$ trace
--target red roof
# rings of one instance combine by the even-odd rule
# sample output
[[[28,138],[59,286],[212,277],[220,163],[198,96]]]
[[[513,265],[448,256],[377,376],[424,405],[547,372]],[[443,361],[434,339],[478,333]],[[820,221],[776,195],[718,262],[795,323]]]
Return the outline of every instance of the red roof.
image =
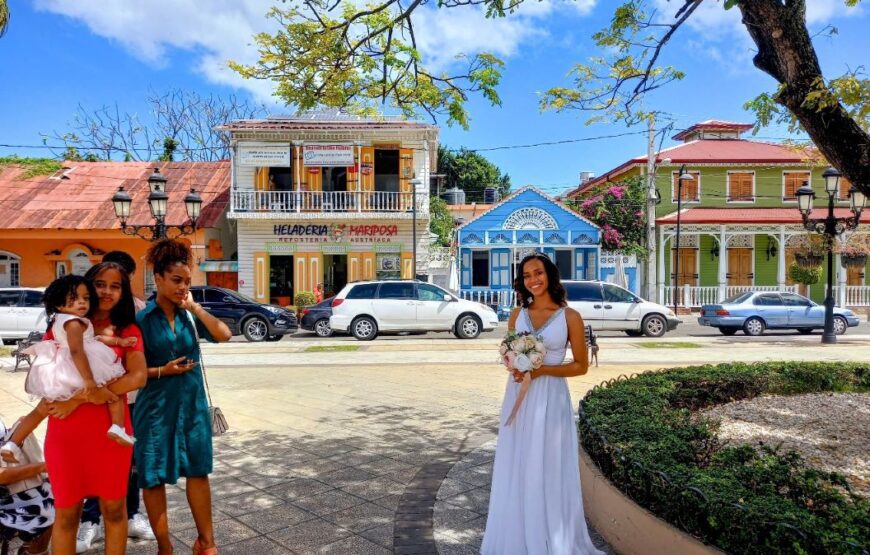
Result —
[[[693,141],[658,151],[656,161],[659,165],[664,159],[670,159],[670,165],[691,164],[708,164],[717,165],[740,164],[769,164],[808,165],[811,157],[811,152],[798,150],[780,144],[738,139],[710,139]],[[614,169],[585,183],[570,193],[569,196],[576,196],[602,183],[612,180],[633,167],[646,164],[647,156],[643,155],[631,159]]]
[[[695,124],[672,137],[676,140],[682,140],[694,133],[704,130],[709,130],[714,131],[718,130],[725,131],[734,131],[738,132],[747,131],[753,128],[754,124],[749,124],[716,120],[707,120],[703,122]]]
[[[197,223],[201,227],[214,227],[228,206],[231,169],[229,160],[215,162],[79,162],[67,161],[63,163],[65,169],[52,176],[39,176],[28,179],[18,179],[24,170],[20,167],[8,166],[0,169],[0,229],[120,229],[110,197],[123,185],[133,198],[129,224],[153,224],[147,199],[149,191],[147,180],[156,166],[167,179],[167,192],[169,196],[166,221],[169,226],[188,223],[183,197],[194,187],[203,199],[201,216]]]
[[[802,224],[802,218],[796,204],[791,208],[691,208],[683,210],[680,217],[680,224]],[[677,219],[677,211],[656,219],[656,224],[675,224]],[[847,208],[834,208],[835,217],[844,218],[852,216],[852,212]],[[815,208],[811,216],[815,219],[820,219],[827,216],[827,208]],[[862,222],[870,222],[870,214],[864,212],[861,219]]]
[[[377,119],[367,120],[363,119],[355,120],[351,119],[330,121],[330,120],[282,118],[238,120],[221,125],[217,129],[221,130],[242,131],[275,131],[298,130],[372,130],[411,129],[438,130],[437,126],[420,122],[409,121],[394,119]]]

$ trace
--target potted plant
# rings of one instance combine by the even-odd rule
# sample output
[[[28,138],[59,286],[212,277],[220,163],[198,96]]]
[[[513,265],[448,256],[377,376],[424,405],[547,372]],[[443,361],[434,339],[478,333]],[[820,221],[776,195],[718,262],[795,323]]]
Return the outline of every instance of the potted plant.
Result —
[[[868,254],[870,251],[870,242],[867,235],[861,234],[859,235],[853,235],[844,242],[838,244],[836,251],[840,256],[841,265],[846,268],[853,267],[862,268],[866,266]]]
[[[803,267],[797,264],[792,264],[788,270],[788,274],[791,280],[800,285],[800,293],[808,297],[808,286],[816,284],[820,282],[822,272],[820,266],[811,267],[809,268]]]
[[[824,238],[820,235],[816,235],[804,234],[792,240],[789,245],[797,249],[795,253],[795,261],[799,267],[809,269],[818,267],[821,265],[827,250],[827,246]]]

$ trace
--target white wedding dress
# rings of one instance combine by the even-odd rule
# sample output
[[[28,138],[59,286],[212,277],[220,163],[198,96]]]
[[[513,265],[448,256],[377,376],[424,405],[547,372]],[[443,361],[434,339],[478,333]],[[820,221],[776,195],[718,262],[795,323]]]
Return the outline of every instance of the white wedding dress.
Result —
[[[584,555],[601,553],[592,543],[585,521],[579,475],[577,429],[566,379],[547,376],[540,377],[531,382],[527,395],[511,426],[505,426],[521,386],[509,376],[502,407],[493,473],[488,518],[480,553],[487,555]],[[538,330],[534,330],[526,309],[522,309],[516,323],[516,332],[532,332],[543,337],[546,349],[544,365],[560,365],[564,361],[568,339],[565,309],[560,309]]]

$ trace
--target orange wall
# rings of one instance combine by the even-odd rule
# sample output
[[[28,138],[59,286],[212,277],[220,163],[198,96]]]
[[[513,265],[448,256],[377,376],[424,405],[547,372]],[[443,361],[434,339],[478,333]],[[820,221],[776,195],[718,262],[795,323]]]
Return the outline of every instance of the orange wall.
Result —
[[[91,249],[98,249],[107,252],[114,250],[125,251],[133,257],[137,264],[137,271],[132,282],[133,293],[137,296],[144,296],[145,253],[150,245],[149,241],[124,235],[120,231],[86,230],[79,231],[65,230],[1,230],[0,235],[0,251],[5,251],[20,257],[20,286],[46,287],[55,277],[57,255],[49,254],[53,251],[62,251],[84,245],[86,253]],[[195,261],[192,278],[192,285],[205,285],[205,274],[199,270],[198,263],[206,258],[204,248],[194,248]],[[202,245],[202,231],[198,231],[192,243]],[[102,255],[97,255],[91,261],[98,262]]]

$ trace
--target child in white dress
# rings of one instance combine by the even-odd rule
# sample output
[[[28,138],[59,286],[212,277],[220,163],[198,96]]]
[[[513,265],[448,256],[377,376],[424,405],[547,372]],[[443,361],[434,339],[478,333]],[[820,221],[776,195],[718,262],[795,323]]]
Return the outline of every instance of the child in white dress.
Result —
[[[130,347],[135,344],[136,338],[123,338],[95,335],[93,326],[86,316],[91,312],[91,303],[96,301],[96,293],[92,284],[81,276],[67,274],[51,283],[43,295],[53,340],[43,341],[29,348],[30,354],[37,357],[28,374],[25,384],[26,392],[42,399],[36,408],[22,421],[11,438],[0,450],[0,457],[9,462],[17,462],[21,443],[48,414],[49,402],[68,400],[82,391],[90,402],[107,402],[112,423],[107,432],[111,440],[129,447],[136,440],[126,433],[124,405],[104,387],[109,382],[124,375],[125,370],[118,356],[110,346]]]

